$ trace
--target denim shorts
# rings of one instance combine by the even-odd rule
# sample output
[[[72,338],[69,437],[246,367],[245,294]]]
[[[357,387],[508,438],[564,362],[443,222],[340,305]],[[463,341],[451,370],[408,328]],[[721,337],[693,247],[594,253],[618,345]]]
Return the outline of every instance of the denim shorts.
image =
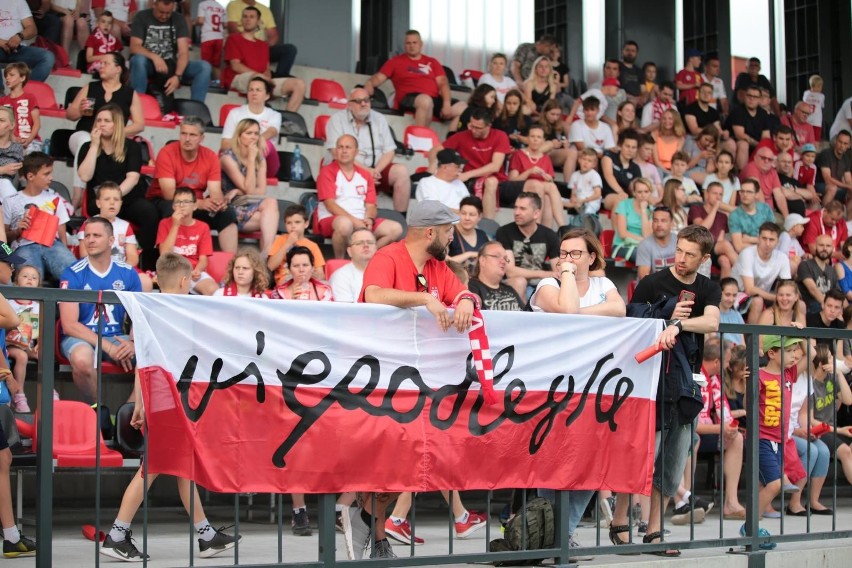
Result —
[[[82,339],[69,336],[63,336],[60,345],[60,350],[62,354],[66,359],[70,359],[70,353],[80,345],[85,345],[92,351],[94,351],[94,346]],[[126,341],[130,339],[129,335],[120,334],[120,335],[105,337],[103,338],[117,345],[120,338]],[[102,356],[104,361],[107,361],[115,363],[116,362],[104,352]]]

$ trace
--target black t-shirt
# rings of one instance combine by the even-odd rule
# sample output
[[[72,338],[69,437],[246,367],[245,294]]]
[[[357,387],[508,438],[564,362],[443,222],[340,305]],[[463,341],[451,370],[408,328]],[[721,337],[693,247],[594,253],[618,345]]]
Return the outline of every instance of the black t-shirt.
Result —
[[[561,61],[559,65],[555,65],[551,68],[559,74],[559,80],[560,84],[565,80],[565,76],[569,74],[569,67],[563,63]]]
[[[757,85],[760,89],[768,89],[771,97],[775,97],[776,95],[774,87],[765,75],[758,75],[757,81],[753,81],[750,75],[745,72],[741,72],[736,79],[734,88],[735,100],[738,92],[742,89],[746,89],[753,84]]]
[[[817,181],[824,183],[826,182],[822,175],[822,168],[829,168],[831,174],[835,179],[842,180],[845,173],[852,171],[852,154],[847,151],[838,159],[833,148],[826,148],[818,154],[815,164],[817,167]]]
[[[806,323],[807,327],[817,328],[840,329],[845,329],[845,326],[842,320],[834,320],[827,325],[823,321],[820,311],[816,313],[810,313],[806,315]],[[833,355],[835,352],[835,340],[829,339],[816,339],[816,343],[819,345],[826,345],[830,350]]]
[[[93,113],[88,116],[82,116],[75,127],[76,131],[82,131],[91,132],[94,123],[95,117],[102,107],[108,103],[112,103],[118,106],[122,111],[126,125],[130,120],[130,110],[134,94],[132,87],[127,84],[123,85],[117,90],[113,92],[109,101],[106,100],[106,96],[103,85],[100,81],[93,81],[88,84],[87,97],[95,99]]]
[[[771,131],[772,126],[769,114],[763,108],[758,107],[753,117],[743,105],[732,110],[729,120],[730,127],[736,126],[740,126],[744,127],[745,133],[752,138],[759,141],[763,131]]]
[[[684,110],[684,115],[686,116],[690,115],[695,116],[697,122],[698,128],[703,128],[706,126],[711,125],[720,120],[720,115],[718,111],[710,105],[706,111],[705,111],[700,107],[697,101],[689,105]]]
[[[789,213],[795,213],[804,216],[806,215],[806,205],[803,199],[788,199],[787,201]],[[778,176],[782,187],[793,189],[798,188],[800,185],[797,180],[778,172]]]
[[[619,80],[621,88],[623,88],[628,95],[634,96],[638,96],[642,93],[640,87],[643,77],[641,68],[634,64],[632,67],[627,67],[623,62],[619,62],[620,71],[619,74]]]
[[[513,252],[516,267],[533,270],[551,270],[550,260],[559,257],[559,239],[556,233],[551,229],[538,224],[536,232],[528,238],[521,232],[516,223],[512,222],[499,228],[496,233],[495,240],[501,243],[505,249]]]
[[[86,188],[87,196],[87,208],[89,216],[98,214],[98,209],[95,200],[95,189],[107,180],[120,184],[124,181],[128,172],[140,172],[142,164],[141,151],[138,143],[130,139],[125,139],[125,158],[123,162],[117,162],[112,156],[102,152],[97,158],[93,177],[87,184]],[[81,148],[78,156],[77,167],[84,161],[92,142],[85,142]]]
[[[468,284],[468,289],[481,297],[483,309],[487,310],[508,311],[521,311],[523,307],[523,302],[517,293],[512,287],[501,283],[498,288],[494,289],[486,285],[477,279],[471,279]]]
[[[623,164],[619,153],[609,150],[604,151],[602,160],[609,158],[612,163],[613,174],[618,184],[626,191],[627,191],[631,182],[636,179],[642,176],[640,167],[634,162],[631,159],[626,167]],[[603,183],[602,198],[617,191],[609,185],[605,177],[601,175]]]
[[[507,120],[503,120],[498,117],[492,122],[492,128],[495,128],[504,132],[508,135],[519,134],[526,136],[532,121],[527,115],[522,115],[520,122],[521,124],[519,129],[517,118],[513,117]],[[523,147],[523,144],[514,140],[510,139],[512,146],[517,149]]]

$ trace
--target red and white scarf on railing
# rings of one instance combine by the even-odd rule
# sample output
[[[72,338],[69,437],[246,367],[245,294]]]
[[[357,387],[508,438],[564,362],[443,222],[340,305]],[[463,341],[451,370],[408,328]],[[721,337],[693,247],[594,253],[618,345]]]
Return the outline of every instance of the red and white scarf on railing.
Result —
[[[493,387],[494,372],[488,337],[486,331],[483,317],[481,313],[481,302],[478,296],[470,292],[464,291],[457,297],[454,306],[463,299],[468,299],[474,302],[474,310],[472,314],[472,322],[468,334],[475,368],[485,402],[489,405],[496,404],[499,399]]]

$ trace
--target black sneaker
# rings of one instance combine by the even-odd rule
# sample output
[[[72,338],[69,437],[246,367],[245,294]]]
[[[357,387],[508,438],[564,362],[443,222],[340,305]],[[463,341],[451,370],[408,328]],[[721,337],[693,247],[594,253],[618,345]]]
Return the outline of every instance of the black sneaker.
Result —
[[[101,545],[100,550],[101,554],[125,561],[130,562],[141,562],[148,557],[142,554],[137,548],[133,542],[131,535],[133,531],[127,530],[124,534],[124,540],[118,541],[113,540],[109,534]],[[4,544],[4,554],[5,552],[5,542]]]
[[[688,502],[680,507],[675,508],[671,519],[673,525],[685,525],[689,524],[691,519],[696,524],[702,523],[705,519],[706,514],[704,509],[700,507],[692,507],[691,503]]]
[[[293,516],[291,523],[293,534],[297,536],[311,536],[312,532],[308,515],[306,509],[303,508],[298,510]]]
[[[6,558],[15,558],[25,556],[31,556],[35,554],[36,550],[36,543],[25,536],[21,535],[19,541],[15,543],[5,540],[3,542],[3,553]]]
[[[373,542],[374,544],[369,558],[397,558],[397,556],[393,553],[392,548],[387,538]]]
[[[705,515],[711,511],[714,505],[713,501],[708,501],[700,497],[696,496],[694,498],[694,507],[704,509]]]
[[[199,556],[203,558],[209,558],[234,547],[235,543],[242,539],[238,534],[236,537],[228,535],[224,532],[225,526],[215,530],[215,535],[211,540],[207,541],[199,538],[198,540],[200,552]]]

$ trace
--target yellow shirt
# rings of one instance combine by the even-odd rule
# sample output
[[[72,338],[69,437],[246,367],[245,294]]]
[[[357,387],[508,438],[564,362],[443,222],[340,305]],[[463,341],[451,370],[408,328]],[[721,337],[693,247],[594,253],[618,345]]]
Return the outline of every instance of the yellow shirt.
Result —
[[[295,246],[303,246],[308,248],[312,253],[314,257],[314,268],[322,269],[325,265],[325,261],[321,250],[317,244],[307,238],[303,238],[296,241]],[[289,272],[285,259],[274,271],[274,280],[277,285],[281,285],[290,277]],[[286,242],[288,237],[286,233],[277,236],[270,248],[268,256],[272,256],[279,252]]]
[[[261,12],[261,19],[259,24],[259,28],[254,36],[259,40],[266,41],[266,30],[276,28],[276,24],[271,11],[268,7],[263,5],[258,2],[253,5]],[[227,15],[228,21],[236,23],[239,31],[243,31],[241,20],[243,10],[250,5],[243,0],[232,0],[227,7]]]

